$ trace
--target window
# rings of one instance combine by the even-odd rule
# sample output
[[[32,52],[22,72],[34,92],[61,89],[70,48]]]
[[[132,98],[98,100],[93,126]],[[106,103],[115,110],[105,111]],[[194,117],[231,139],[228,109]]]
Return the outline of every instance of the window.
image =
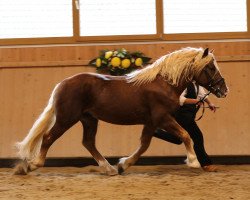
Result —
[[[247,17],[246,0],[183,0],[164,0],[164,33],[198,33],[221,32],[247,32]]]
[[[0,44],[33,44],[56,43],[75,43],[85,41],[104,41],[147,40],[173,40],[208,39],[243,38],[250,38],[250,0],[129,0],[123,1],[105,0],[0,0]]]
[[[72,13],[72,4],[71,0],[0,0],[0,38],[27,38],[50,37],[62,37],[73,36]]]
[[[131,0],[121,1],[107,0],[103,1],[97,0],[80,0],[80,36],[97,36],[120,35],[135,35],[156,34],[156,13],[155,0]]]

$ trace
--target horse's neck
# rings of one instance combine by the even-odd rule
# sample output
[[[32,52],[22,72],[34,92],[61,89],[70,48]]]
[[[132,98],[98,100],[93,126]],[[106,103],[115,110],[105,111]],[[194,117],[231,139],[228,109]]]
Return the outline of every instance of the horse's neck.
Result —
[[[173,86],[175,92],[177,96],[180,96],[182,93],[187,87],[190,82],[191,81],[181,80],[177,87],[175,86]],[[169,84],[163,77],[159,76],[157,76],[157,80],[161,82],[163,86],[164,85],[168,85],[167,87],[169,87]]]
[[[183,81],[180,83],[179,84],[177,88],[178,92],[181,94],[187,87],[190,82],[189,80],[189,82],[185,81]]]

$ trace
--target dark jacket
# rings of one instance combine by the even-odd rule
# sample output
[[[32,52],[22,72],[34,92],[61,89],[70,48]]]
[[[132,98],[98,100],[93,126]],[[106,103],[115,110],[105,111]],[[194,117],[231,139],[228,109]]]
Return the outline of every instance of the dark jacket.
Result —
[[[175,118],[179,120],[194,120],[197,112],[197,108],[195,104],[184,104],[184,105],[180,107],[177,111],[175,115]],[[191,82],[187,87],[187,94],[184,96],[187,98],[196,99],[198,95],[199,91],[199,86]],[[196,86],[196,90],[195,88]]]

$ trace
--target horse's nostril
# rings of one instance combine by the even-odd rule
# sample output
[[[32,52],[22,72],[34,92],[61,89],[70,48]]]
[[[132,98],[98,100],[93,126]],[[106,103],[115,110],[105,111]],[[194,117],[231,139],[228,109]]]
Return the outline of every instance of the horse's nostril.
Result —
[[[226,97],[228,93],[226,90],[223,95],[223,97]]]

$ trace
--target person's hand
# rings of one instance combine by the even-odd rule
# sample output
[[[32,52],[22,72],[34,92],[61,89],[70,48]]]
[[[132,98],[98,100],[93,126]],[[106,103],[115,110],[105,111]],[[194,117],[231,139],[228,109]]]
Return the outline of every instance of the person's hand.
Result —
[[[196,103],[196,108],[199,109],[203,104],[203,102],[197,99],[194,101],[196,101],[195,105]]]
[[[209,103],[208,105],[210,110],[214,112],[216,111],[216,107],[213,103]]]
[[[197,101],[196,105],[199,106],[199,107],[203,105],[203,102],[199,100],[200,101]]]

